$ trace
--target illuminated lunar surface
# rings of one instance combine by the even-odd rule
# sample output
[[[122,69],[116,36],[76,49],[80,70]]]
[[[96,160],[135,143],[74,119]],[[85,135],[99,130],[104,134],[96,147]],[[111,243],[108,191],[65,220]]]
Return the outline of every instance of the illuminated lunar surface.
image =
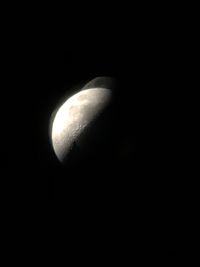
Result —
[[[105,108],[110,102],[111,98],[111,90],[104,88],[91,88],[89,89],[80,91],[68,99],[58,110],[54,118],[52,125],[52,130],[51,135],[53,148],[58,159],[62,162],[68,154],[74,143],[74,142],[78,140],[81,133],[83,133],[87,126],[89,126],[102,112]]]

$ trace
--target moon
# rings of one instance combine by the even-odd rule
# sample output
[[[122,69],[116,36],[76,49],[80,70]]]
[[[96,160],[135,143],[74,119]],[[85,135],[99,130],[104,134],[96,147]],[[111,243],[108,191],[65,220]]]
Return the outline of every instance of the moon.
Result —
[[[112,93],[110,89],[99,87],[84,89],[75,94],[65,101],[57,111],[54,118],[52,123],[51,136],[53,149],[59,161],[63,163],[72,148],[74,144],[79,138],[80,135],[85,132],[87,127],[91,125],[91,124],[103,111],[110,102],[111,101]]]

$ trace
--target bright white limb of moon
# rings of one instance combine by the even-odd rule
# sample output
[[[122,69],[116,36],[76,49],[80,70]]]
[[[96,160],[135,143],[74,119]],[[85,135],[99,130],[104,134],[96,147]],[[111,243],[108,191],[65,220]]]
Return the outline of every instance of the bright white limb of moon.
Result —
[[[55,116],[52,126],[52,130],[51,135],[53,148],[59,160],[62,161],[69,151],[74,142],[78,139],[78,137],[91,122],[100,114],[110,101],[111,97],[111,90],[104,88],[89,88],[91,89],[83,90],[69,98],[58,110]]]

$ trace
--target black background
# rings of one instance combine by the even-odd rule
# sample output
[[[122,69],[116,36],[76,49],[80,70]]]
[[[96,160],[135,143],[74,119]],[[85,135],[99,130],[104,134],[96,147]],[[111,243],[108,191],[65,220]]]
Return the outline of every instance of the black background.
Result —
[[[3,167],[4,196],[3,205],[7,213],[15,222],[15,227],[28,228],[27,232],[32,235],[42,232],[50,243],[55,238],[67,235],[73,248],[78,243],[82,250],[93,249],[96,243],[110,254],[120,251],[122,255],[132,255],[137,252],[166,258],[173,257],[177,248],[177,233],[178,217],[177,213],[178,197],[176,193],[178,181],[173,180],[170,173],[173,168],[173,162],[168,157],[167,151],[163,156],[163,141],[167,128],[162,121],[168,122],[162,106],[166,104],[165,94],[168,83],[167,77],[172,77],[169,68],[169,52],[159,39],[159,46],[154,32],[146,33],[147,27],[128,27],[113,23],[107,24],[108,17],[105,22],[93,28],[90,21],[80,29],[74,21],[65,23],[63,28],[43,25],[35,27],[34,23],[24,27],[14,25],[5,43],[4,58],[5,84],[2,91],[3,121],[3,153],[6,160]],[[81,162],[76,166],[64,168],[57,160],[52,149],[49,137],[49,125],[52,112],[66,93],[78,88],[97,76],[111,76],[117,78],[118,86],[109,130],[112,134],[109,150],[105,146],[105,153],[97,154],[91,161]],[[160,113],[156,112],[159,105]]]

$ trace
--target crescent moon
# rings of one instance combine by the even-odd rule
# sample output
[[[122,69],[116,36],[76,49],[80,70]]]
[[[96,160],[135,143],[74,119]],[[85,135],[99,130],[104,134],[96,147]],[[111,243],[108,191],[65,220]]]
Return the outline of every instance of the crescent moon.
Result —
[[[110,102],[112,93],[110,89],[102,88],[93,88],[82,90],[74,95],[64,102],[64,103],[57,111],[54,118],[52,125],[51,137],[52,141],[52,145],[55,153],[60,162],[63,162],[66,157],[70,151],[75,141],[79,138],[80,134],[84,132],[87,126],[89,126],[102,112],[105,108]]]

